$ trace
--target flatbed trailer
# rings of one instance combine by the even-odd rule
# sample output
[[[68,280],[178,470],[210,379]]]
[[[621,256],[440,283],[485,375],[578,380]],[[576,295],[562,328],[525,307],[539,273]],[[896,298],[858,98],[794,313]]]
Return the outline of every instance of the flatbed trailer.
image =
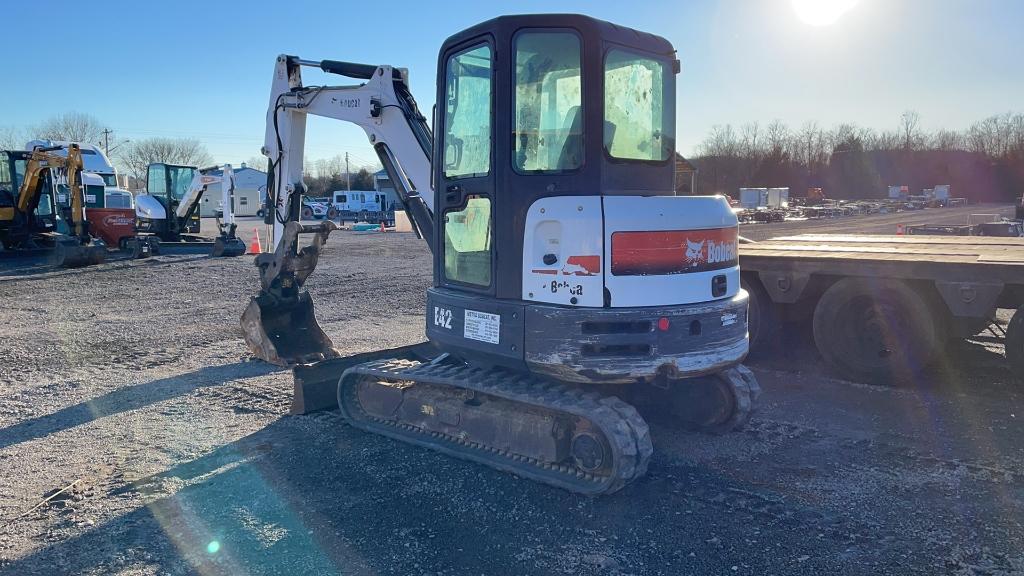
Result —
[[[893,383],[912,381],[942,357],[946,341],[976,335],[991,325],[998,308],[1015,311],[1005,332],[1006,356],[1014,375],[1024,378],[1024,238],[986,237],[808,234],[740,244],[740,261],[743,287],[750,293],[749,321],[752,354],[770,347],[787,321],[810,319],[815,346],[828,365],[847,378],[864,382]]]

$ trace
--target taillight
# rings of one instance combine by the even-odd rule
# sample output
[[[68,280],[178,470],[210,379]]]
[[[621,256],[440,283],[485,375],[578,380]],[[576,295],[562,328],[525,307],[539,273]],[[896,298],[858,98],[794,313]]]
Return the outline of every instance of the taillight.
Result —
[[[611,273],[617,276],[642,275],[661,275],[709,271],[734,267],[737,263],[737,227],[701,230],[635,231],[615,231],[611,237]]]

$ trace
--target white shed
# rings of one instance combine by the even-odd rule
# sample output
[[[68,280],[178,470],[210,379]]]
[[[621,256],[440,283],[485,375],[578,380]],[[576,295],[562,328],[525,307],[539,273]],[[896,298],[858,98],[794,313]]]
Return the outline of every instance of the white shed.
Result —
[[[265,193],[266,179],[266,173],[247,166],[244,162],[239,168],[234,169],[235,185],[233,210],[236,216],[255,216],[261,205]],[[221,202],[221,193],[219,184],[213,186],[204,193],[200,203],[200,214],[204,217],[211,217],[215,216]],[[221,171],[217,170],[211,173],[219,176]]]

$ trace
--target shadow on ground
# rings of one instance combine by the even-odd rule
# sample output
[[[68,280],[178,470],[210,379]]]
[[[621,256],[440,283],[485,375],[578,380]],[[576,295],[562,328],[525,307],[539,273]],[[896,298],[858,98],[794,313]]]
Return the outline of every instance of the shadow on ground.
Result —
[[[0,449],[69,429],[97,419],[140,408],[190,393],[200,388],[219,385],[232,380],[265,375],[282,369],[256,360],[230,364],[205,367],[190,373],[155,380],[142,384],[120,388],[102,395],[48,414],[21,421],[0,430]]]

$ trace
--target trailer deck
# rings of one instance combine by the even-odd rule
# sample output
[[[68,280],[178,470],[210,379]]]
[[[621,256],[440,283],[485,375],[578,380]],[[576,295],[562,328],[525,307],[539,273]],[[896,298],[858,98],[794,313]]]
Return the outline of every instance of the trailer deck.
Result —
[[[771,343],[785,321],[811,318],[815,344],[825,360],[850,379],[880,382],[913,379],[913,373],[935,360],[945,339],[968,337],[986,328],[998,308],[1019,310],[1024,302],[1024,238],[993,237],[848,235],[808,234],[740,245],[743,285],[751,294],[750,325],[752,349]],[[1015,314],[1006,335],[1007,356],[1017,376],[1024,376],[1024,314]]]

